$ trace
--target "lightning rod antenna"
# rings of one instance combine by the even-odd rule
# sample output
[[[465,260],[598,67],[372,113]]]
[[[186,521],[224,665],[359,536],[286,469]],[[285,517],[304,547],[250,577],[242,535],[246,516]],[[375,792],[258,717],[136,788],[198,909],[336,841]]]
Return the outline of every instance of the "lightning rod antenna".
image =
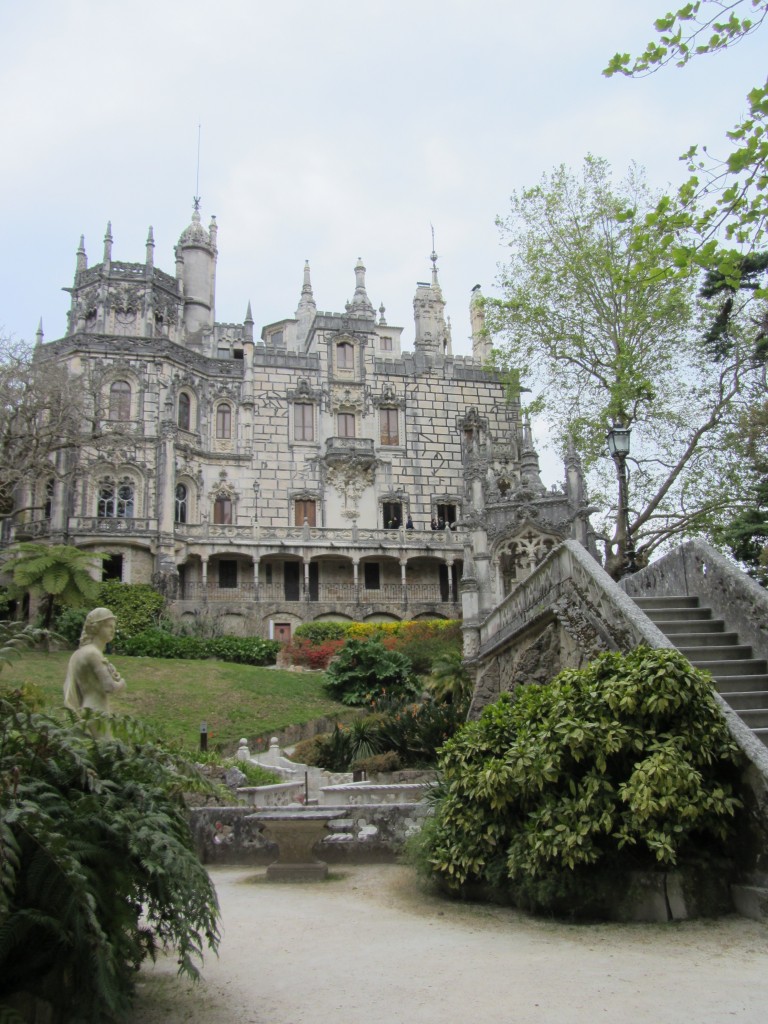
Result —
[[[198,127],[197,154],[196,169],[196,181],[195,194],[193,198],[194,208],[197,212],[200,207],[199,182],[200,159],[201,137],[201,125],[199,122]]]

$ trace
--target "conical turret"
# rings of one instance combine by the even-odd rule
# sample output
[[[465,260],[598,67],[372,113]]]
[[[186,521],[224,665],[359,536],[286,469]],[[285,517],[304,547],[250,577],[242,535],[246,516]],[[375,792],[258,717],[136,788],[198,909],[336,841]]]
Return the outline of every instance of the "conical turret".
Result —
[[[349,312],[355,315],[369,317],[375,320],[375,313],[374,308],[367,294],[365,280],[366,269],[359,257],[354,269],[355,270],[356,284],[354,295],[349,307]]]

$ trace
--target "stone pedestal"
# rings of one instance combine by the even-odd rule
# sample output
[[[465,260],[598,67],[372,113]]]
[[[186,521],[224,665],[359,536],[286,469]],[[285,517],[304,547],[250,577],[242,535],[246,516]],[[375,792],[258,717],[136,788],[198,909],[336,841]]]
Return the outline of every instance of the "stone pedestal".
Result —
[[[266,876],[269,881],[317,881],[326,878],[328,873],[328,865],[314,856],[312,847],[322,839],[328,822],[345,814],[343,809],[298,809],[268,811],[248,816],[248,820],[253,820],[269,839],[278,844],[278,859],[267,867]]]

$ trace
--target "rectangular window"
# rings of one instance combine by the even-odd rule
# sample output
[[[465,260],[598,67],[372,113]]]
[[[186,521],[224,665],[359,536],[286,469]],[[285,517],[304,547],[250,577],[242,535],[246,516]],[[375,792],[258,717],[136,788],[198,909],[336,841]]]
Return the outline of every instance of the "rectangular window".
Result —
[[[216,414],[216,437],[219,439],[227,439],[231,438],[231,407],[226,404],[222,404],[217,407]]]
[[[355,418],[354,414],[348,413],[339,413],[337,417],[338,433],[339,437],[346,438],[353,438],[356,436],[355,427]]]
[[[389,352],[393,351],[393,342],[392,337],[387,336],[380,339],[380,345],[381,351]]]
[[[397,529],[403,524],[402,513],[402,507],[401,503],[395,502],[384,502],[382,506],[383,520],[383,525],[385,529]]]
[[[214,525],[232,525],[232,503],[231,499],[223,497],[217,497],[214,503]]]
[[[380,590],[380,567],[379,563],[364,563],[364,584],[366,590]]]
[[[294,407],[294,439],[297,441],[314,441],[314,406],[309,403],[297,403]]]
[[[284,340],[284,335],[282,330],[273,332],[269,337],[269,340],[272,345],[276,347],[280,347],[283,346]]]
[[[380,411],[380,436],[382,445],[399,445],[399,412],[397,409],[383,408]]]
[[[316,502],[313,500],[295,500],[295,525],[299,526],[303,526],[306,519],[308,525],[313,527],[316,526]]]
[[[218,584],[219,588],[233,589],[237,587],[238,583],[237,561],[221,559],[218,563]]]
[[[354,348],[350,343],[342,342],[336,346],[337,369],[354,369]]]
[[[451,528],[457,521],[457,506],[454,504],[446,504],[437,504],[437,513],[438,523]]]

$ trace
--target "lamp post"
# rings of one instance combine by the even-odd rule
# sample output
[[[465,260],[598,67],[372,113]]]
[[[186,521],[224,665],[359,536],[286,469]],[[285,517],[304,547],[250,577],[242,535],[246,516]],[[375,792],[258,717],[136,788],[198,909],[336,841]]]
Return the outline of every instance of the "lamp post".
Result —
[[[617,525],[617,543],[620,561],[618,573],[619,577],[636,571],[635,553],[630,530],[629,519],[628,486],[628,475],[626,460],[630,450],[630,438],[631,428],[617,423],[608,430],[606,438],[609,452],[616,466],[619,485],[619,495]]]

